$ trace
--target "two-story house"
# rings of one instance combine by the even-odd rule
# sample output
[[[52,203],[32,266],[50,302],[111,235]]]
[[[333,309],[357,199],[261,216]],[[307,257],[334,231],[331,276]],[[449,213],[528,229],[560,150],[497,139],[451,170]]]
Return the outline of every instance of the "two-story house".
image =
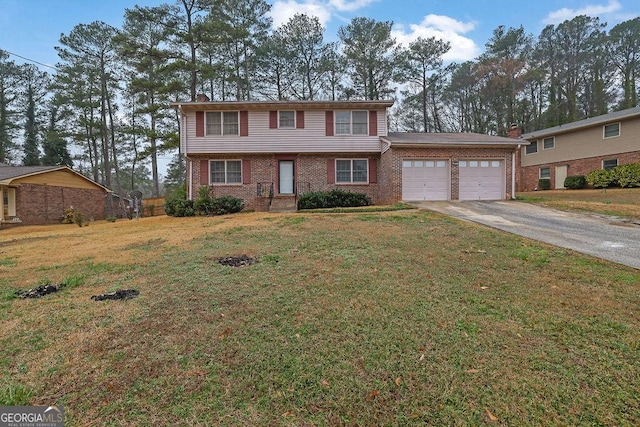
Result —
[[[640,106],[620,111],[528,133],[522,135],[523,147],[520,154],[521,164],[518,187],[518,191],[530,191],[538,189],[539,179],[550,179],[551,189],[563,189],[565,177],[572,175],[585,175],[596,169],[612,169],[619,165],[640,162]]]
[[[295,208],[296,196],[311,191],[322,191],[336,188],[367,194],[375,204],[394,203],[401,200],[505,199],[514,195],[514,157],[521,142],[512,139],[467,133],[451,134],[387,133],[387,108],[393,105],[393,101],[259,101],[213,102],[201,98],[197,101],[171,104],[181,112],[181,151],[186,158],[188,198],[196,198],[199,186],[208,186],[214,196],[231,195],[244,199],[246,209],[265,211],[277,204]]]

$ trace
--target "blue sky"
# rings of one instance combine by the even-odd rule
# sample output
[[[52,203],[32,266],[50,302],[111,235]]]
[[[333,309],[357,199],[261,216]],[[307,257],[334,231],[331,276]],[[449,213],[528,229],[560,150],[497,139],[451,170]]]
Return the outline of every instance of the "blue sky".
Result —
[[[515,27],[523,25],[527,33],[538,35],[547,24],[556,24],[581,14],[598,17],[610,27],[620,22],[640,16],[640,7],[637,0],[537,0],[524,2],[511,0],[480,1],[476,0],[268,0],[272,5],[272,16],[275,26],[283,23],[296,12],[305,12],[319,17],[326,29],[326,40],[335,40],[338,28],[357,16],[364,16],[378,20],[393,21],[395,39],[405,45],[418,36],[428,37],[434,36],[451,42],[452,48],[445,59],[458,62],[473,59],[482,52],[494,29],[500,25]],[[68,34],[76,24],[87,24],[99,19],[118,28],[122,23],[124,10],[137,4],[141,6],[152,6],[173,0],[0,0],[0,49],[47,64],[55,64],[58,58],[54,46],[58,45],[60,33]],[[11,56],[18,63],[24,63],[23,59]]]

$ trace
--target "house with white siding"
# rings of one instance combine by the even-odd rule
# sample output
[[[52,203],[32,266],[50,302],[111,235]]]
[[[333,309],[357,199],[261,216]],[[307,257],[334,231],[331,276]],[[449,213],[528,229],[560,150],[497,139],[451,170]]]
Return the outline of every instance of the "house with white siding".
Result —
[[[387,109],[393,105],[393,101],[254,101],[212,102],[200,97],[196,102],[174,103],[181,116],[180,150],[186,158],[188,198],[195,199],[200,186],[208,186],[213,196],[230,195],[243,199],[246,209],[262,211],[285,208],[295,209],[298,196],[310,191],[324,191],[337,188],[367,194],[375,204],[387,204],[405,200],[505,199],[514,196],[513,166],[515,153],[521,142],[513,139],[468,133],[452,134],[389,134],[387,130]]]

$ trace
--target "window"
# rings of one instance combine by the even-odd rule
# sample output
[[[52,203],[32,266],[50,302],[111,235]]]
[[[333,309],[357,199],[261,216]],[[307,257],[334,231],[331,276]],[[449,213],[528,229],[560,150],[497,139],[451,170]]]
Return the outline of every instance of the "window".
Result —
[[[544,150],[553,149],[555,146],[555,139],[554,137],[550,137],[548,138],[544,138],[543,143],[543,148]]]
[[[543,167],[545,168],[540,168],[539,174],[540,179],[550,179],[550,168],[548,167]]]
[[[238,184],[242,183],[242,169],[241,160],[212,160],[210,163],[210,184]]]
[[[613,169],[618,166],[618,159],[607,159],[602,161],[602,169],[606,170],[610,170]]]
[[[526,146],[525,152],[528,156],[528,154],[533,154],[537,153],[537,141],[532,142]]]
[[[365,159],[338,159],[336,162],[336,183],[368,183],[368,161]]]
[[[604,138],[618,137],[620,134],[620,123],[612,123],[614,124],[609,124],[604,126],[603,130],[604,136]]]
[[[279,122],[278,127],[281,128],[295,128],[295,111],[279,111]]]
[[[238,112],[206,112],[206,135],[239,135],[239,121]]]
[[[351,134],[356,135],[368,135],[368,111],[337,111],[335,114],[335,131],[336,135],[347,135]]]

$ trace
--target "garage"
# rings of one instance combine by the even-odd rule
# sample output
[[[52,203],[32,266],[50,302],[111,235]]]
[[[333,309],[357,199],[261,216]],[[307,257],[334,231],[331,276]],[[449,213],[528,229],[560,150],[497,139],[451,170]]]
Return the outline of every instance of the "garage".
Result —
[[[501,200],[505,198],[504,192],[505,186],[505,177],[504,162],[500,160],[459,160],[459,200]]]
[[[402,163],[402,200],[428,200],[432,201],[445,200],[449,200],[450,196],[450,170],[448,161],[439,159],[405,159]]]

